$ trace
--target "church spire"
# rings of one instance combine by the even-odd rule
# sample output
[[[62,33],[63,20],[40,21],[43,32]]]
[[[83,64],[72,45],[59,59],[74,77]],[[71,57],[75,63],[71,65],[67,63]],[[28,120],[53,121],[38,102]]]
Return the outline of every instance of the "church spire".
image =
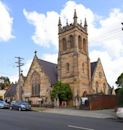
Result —
[[[86,19],[85,17],[84,27],[87,32],[87,25],[88,27]]]
[[[74,11],[74,18],[73,16],[74,21],[74,25],[77,25],[77,17],[76,8]]]
[[[61,20],[59,16],[58,27],[58,31],[60,32],[62,24],[61,25]]]

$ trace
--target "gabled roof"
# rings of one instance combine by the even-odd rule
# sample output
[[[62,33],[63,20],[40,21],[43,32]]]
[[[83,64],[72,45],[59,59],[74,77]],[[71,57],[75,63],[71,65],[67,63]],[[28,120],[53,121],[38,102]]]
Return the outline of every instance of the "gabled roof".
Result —
[[[12,84],[6,91],[6,92],[4,96],[7,97],[12,97],[16,95],[16,90],[17,84]]]
[[[58,76],[57,71],[57,64],[56,64],[49,62],[39,59],[38,60],[40,65],[46,74],[49,78],[50,81],[52,85],[56,83],[57,81]]]
[[[96,62],[92,62],[91,65],[91,79],[93,75],[97,65],[97,60]]]

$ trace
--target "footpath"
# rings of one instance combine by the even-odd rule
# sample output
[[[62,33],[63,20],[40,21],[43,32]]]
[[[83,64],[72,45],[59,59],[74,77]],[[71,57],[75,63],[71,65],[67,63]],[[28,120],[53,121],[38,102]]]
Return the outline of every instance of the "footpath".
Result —
[[[115,118],[115,114],[114,109],[97,110],[89,111],[91,110],[82,110],[72,109],[68,108],[70,109],[60,108],[39,108],[41,107],[37,108],[36,107],[32,108],[33,110],[39,112],[52,113],[65,115],[78,116],[85,117],[100,118],[104,118],[102,119],[109,118]]]

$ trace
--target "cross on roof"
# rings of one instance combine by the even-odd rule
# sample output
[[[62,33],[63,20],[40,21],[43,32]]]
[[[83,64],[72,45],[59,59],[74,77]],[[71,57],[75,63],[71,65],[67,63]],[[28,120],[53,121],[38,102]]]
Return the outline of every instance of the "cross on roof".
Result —
[[[36,49],[34,53],[35,53],[36,56],[37,52]]]

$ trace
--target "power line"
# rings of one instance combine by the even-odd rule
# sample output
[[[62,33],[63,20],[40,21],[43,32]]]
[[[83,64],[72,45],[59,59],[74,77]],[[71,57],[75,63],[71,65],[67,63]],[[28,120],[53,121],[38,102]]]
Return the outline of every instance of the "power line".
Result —
[[[18,84],[18,90],[17,88],[18,92],[17,90],[18,95],[17,93],[18,97],[18,100],[22,100],[22,88],[21,84],[20,77],[22,71],[21,68],[24,64],[23,62],[22,64],[22,60],[25,60],[23,58],[19,57],[15,57],[17,60],[17,62],[15,62],[17,65],[19,73],[19,77]]]
[[[119,37],[120,33],[122,36],[120,29],[121,28],[117,29],[119,28],[115,29],[113,29],[108,32],[104,32],[104,34],[99,36],[98,35],[98,39],[93,39],[91,40],[92,42],[99,41],[97,42],[101,41],[104,41],[112,38]]]
[[[25,63],[21,63],[23,62],[21,61],[25,59],[20,57],[15,57],[17,60],[18,61],[14,63],[17,63],[17,65],[19,73],[19,77],[20,79],[20,75],[22,71],[21,68],[24,64]]]

